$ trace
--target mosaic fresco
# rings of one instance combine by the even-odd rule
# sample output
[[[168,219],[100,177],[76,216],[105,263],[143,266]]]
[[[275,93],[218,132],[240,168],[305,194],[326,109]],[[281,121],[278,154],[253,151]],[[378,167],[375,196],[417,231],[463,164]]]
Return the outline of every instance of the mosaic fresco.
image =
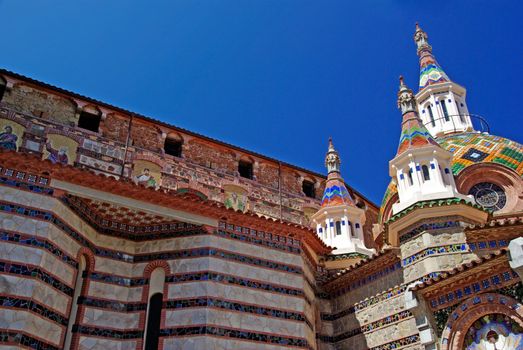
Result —
[[[132,175],[133,179],[136,184],[146,186],[144,187],[158,188],[160,184],[161,174],[161,167],[154,163],[147,161],[139,160],[134,161],[134,167]]]
[[[465,337],[464,349],[469,350],[523,350],[523,329],[516,322],[506,315],[498,314],[491,314],[483,317],[476,321],[469,329]]]
[[[24,132],[25,128],[19,124],[11,121],[2,119],[0,122],[0,149],[17,151],[21,144],[22,140],[22,136]]]
[[[47,141],[45,145],[43,159],[49,160],[53,163],[56,163],[64,165],[73,165],[76,159],[78,143],[71,139],[65,136],[56,134],[49,134]]]
[[[232,184],[227,184],[222,186],[225,192],[225,198],[224,203],[227,208],[230,208],[244,212],[248,209],[247,190],[240,186]]]

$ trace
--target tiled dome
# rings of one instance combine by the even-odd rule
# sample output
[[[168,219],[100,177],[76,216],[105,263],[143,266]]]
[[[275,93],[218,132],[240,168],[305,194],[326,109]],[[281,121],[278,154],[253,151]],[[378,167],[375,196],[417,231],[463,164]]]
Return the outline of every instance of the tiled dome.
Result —
[[[474,164],[481,163],[496,163],[507,167],[517,172],[523,178],[523,145],[499,136],[470,132],[468,133],[461,133],[439,138],[435,140],[445,149],[453,153],[452,169],[453,175],[458,175],[463,169]],[[391,182],[388,186],[381,204],[379,219],[381,223],[384,208],[388,201],[398,192],[395,184]]]

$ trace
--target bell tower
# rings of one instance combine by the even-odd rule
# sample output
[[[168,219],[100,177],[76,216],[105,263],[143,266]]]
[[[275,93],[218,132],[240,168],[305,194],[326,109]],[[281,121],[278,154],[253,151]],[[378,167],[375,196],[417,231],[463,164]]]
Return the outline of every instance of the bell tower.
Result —
[[[466,89],[452,81],[443,70],[433,55],[432,48],[428,41],[428,36],[416,22],[416,30],[414,36],[414,40],[417,46],[417,53],[419,57],[420,67],[419,90],[416,95],[416,99],[420,116],[423,124],[433,137],[440,137],[451,133],[473,131],[474,129],[471,121],[466,102]]]

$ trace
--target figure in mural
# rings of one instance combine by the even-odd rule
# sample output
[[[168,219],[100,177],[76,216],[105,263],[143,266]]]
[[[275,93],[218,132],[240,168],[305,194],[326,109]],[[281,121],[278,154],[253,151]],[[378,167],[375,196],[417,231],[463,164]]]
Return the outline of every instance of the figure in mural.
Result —
[[[485,316],[474,323],[468,331],[465,339],[466,349],[471,350],[523,350],[523,335],[521,327],[508,316],[497,314]]]
[[[68,155],[67,154],[68,150],[68,146],[60,146],[58,150],[54,149],[48,141],[46,144],[46,149],[49,153],[48,157],[46,158],[49,160],[54,164],[58,163],[60,164],[67,165],[69,161]]]
[[[235,192],[227,192],[226,195],[227,195],[224,203],[227,208],[232,208],[236,210],[245,211],[246,207],[247,197],[243,194],[239,194]]]
[[[141,174],[136,177],[135,179],[137,184],[142,185],[146,187],[156,187],[156,183],[155,178],[151,176],[150,171],[148,168],[144,168]]]
[[[16,143],[18,139],[17,135],[13,134],[13,130],[11,126],[7,124],[4,128],[4,132],[0,133],[0,149],[12,150],[16,151],[17,147]]]

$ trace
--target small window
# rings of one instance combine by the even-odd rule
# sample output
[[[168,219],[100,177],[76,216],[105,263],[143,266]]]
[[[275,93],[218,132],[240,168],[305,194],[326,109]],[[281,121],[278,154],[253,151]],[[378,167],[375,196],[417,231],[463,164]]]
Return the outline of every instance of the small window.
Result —
[[[341,233],[341,223],[340,221],[336,221],[336,235],[341,235],[342,231]]]
[[[98,132],[99,126],[101,120],[101,116],[99,115],[83,111],[82,111],[79,118],[78,123],[78,127],[95,132]]]
[[[429,181],[430,179],[429,169],[428,169],[427,165],[422,165],[422,169],[423,177],[425,181]]]
[[[0,102],[1,102],[6,90],[6,86],[7,84],[5,80],[1,77],[0,78]]]
[[[458,103],[456,99],[455,101],[456,109],[457,111],[461,122],[464,123],[466,122],[464,118],[464,116],[461,111]]]
[[[252,179],[253,177],[253,164],[247,161],[240,161],[238,167],[238,171],[240,176],[245,178]]]
[[[176,157],[181,157],[182,153],[182,148],[183,142],[180,140],[173,138],[169,138],[169,137],[165,139],[164,148],[165,153]]]
[[[446,104],[445,100],[441,100],[441,105],[443,112],[445,121],[449,121],[450,120]]]
[[[408,180],[409,186],[412,186],[413,184],[413,180],[412,175],[413,171],[412,168],[410,168],[407,174],[408,176]]]
[[[314,183],[310,181],[304,180],[302,183],[302,190],[304,194],[308,197],[313,198],[315,198],[315,188]]]
[[[433,113],[432,108],[429,104],[429,106],[427,108],[429,112],[429,116],[432,128],[433,127],[435,127],[435,122]]]

